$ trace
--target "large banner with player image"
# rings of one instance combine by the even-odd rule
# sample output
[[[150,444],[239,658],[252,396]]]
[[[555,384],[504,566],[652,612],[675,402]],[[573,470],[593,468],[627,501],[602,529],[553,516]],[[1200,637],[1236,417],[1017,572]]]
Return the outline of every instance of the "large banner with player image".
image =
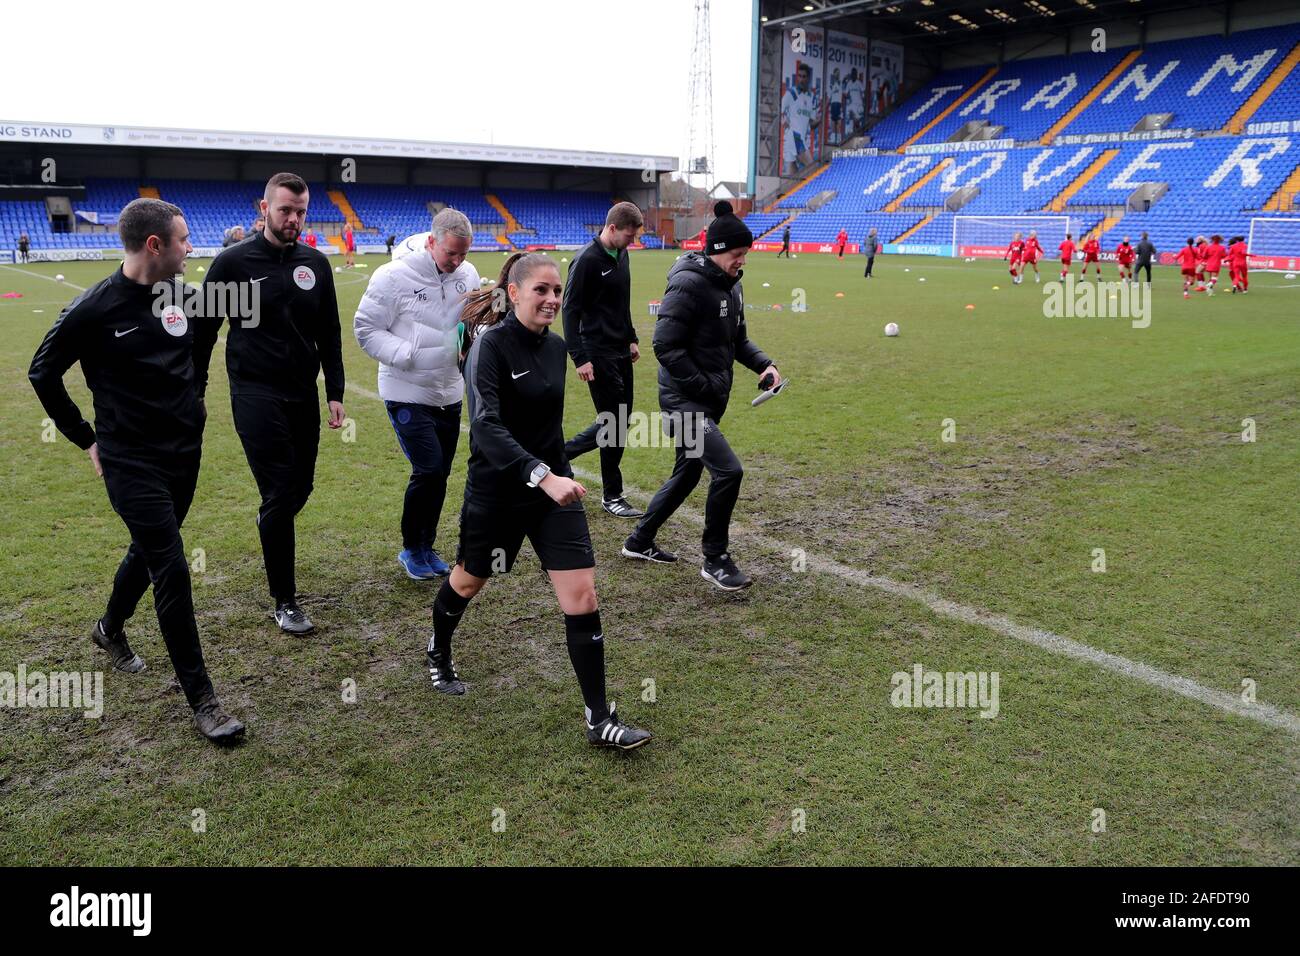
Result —
[[[896,44],[880,41],[871,41],[870,50],[868,105],[872,115],[885,115],[898,101],[903,79],[903,48]]]
[[[802,175],[807,168],[820,161],[824,139],[822,119],[825,41],[824,30],[813,27],[793,27],[784,32],[782,69],[780,175],[790,177]]]
[[[865,117],[868,58],[868,44],[866,38],[828,29],[826,40],[825,88],[826,92],[823,116],[826,143],[832,147],[841,144],[861,131]]]

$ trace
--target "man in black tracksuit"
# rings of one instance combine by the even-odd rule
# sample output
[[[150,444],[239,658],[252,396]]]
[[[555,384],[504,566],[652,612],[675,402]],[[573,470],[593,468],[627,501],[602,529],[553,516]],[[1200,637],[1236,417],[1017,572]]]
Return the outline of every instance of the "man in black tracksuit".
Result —
[[[705,509],[702,576],[724,590],[737,590],[753,583],[729,556],[728,530],[744,471],[718,426],[726,410],[733,382],[732,364],[737,361],[759,374],[762,387],[772,388],[782,380],[776,366],[747,336],[740,276],[753,236],[724,200],[715,205],[716,219],[709,225],[704,253],[683,255],[670,271],[655,330],[654,347],[660,366],[658,376],[660,405],[675,439],[675,469],[652,500],[642,520],[621,549],[624,557],[661,562],[675,562],[676,556],[657,547],[654,534],[692,492],[706,467],[712,476]]]
[[[1156,247],[1151,243],[1147,232],[1143,231],[1139,242],[1135,248],[1136,256],[1136,266],[1133,273],[1133,277],[1136,281],[1138,271],[1145,269],[1147,283],[1151,283],[1151,269],[1153,258],[1157,253]]]
[[[204,287],[236,282],[243,291],[255,286],[254,318],[230,319],[226,355],[234,422],[262,498],[257,522],[277,624],[287,633],[304,634],[315,628],[296,602],[294,519],[312,492],[319,439],[320,417],[317,378],[323,366],[330,428],[341,428],[345,415],[343,406],[344,378],[338,310],[332,270],[325,255],[297,241],[304,223],[309,195],[305,181],[293,174],[280,173],[270,178],[261,207],[267,221],[265,229],[220,253],[208,271]],[[211,353],[221,325],[219,319],[199,322],[195,333],[194,362],[201,396],[206,390]]]
[[[629,415],[633,400],[633,364],[639,359],[639,346],[630,311],[631,279],[627,249],[644,223],[640,210],[631,202],[621,202],[610,208],[604,229],[570,262],[563,300],[564,337],[580,379],[587,381],[598,416],[596,421],[565,444],[566,456],[571,459],[600,447],[604,510],[618,517],[635,518],[643,514],[625,501],[620,467]]]
[[[126,255],[123,267],[82,294],[63,311],[32,360],[29,378],[47,414],[67,439],[88,452],[98,474],[103,477],[110,502],[131,533],[131,543],[117,571],[105,615],[92,627],[92,641],[109,653],[114,667],[129,674],[143,671],[146,664],[131,650],[124,628],[152,581],[159,628],[200,732],[217,742],[242,736],[244,725],[221,709],[206,669],[195,620],[189,568],[180,530],[193,498],[199,469],[205,411],[197,393],[191,355],[193,336],[176,273],[183,271],[190,245],[185,221],[179,208],[160,200],[140,198],[127,205],[118,220]],[[86,422],[64,386],[63,375],[79,361],[95,407],[95,428]]]

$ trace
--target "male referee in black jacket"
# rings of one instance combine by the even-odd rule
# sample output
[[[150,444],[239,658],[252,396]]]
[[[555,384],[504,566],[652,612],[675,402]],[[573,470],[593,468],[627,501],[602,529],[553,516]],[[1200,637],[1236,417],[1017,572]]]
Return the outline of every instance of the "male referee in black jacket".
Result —
[[[276,622],[285,633],[304,634],[315,629],[296,601],[294,520],[312,492],[320,431],[320,415],[317,378],[323,367],[330,428],[341,428],[345,418],[340,324],[332,270],[326,255],[297,241],[305,222],[309,198],[306,181],[293,173],[277,173],[269,179],[260,207],[267,221],[264,230],[221,252],[210,267],[204,284],[239,282],[245,289],[256,285],[253,319],[231,319],[226,354],[234,423],[262,497],[257,521]],[[201,396],[206,390],[211,355],[222,321],[218,319],[197,322],[194,344],[194,363]]]
[[[615,517],[636,518],[643,514],[625,501],[620,463],[633,399],[633,365],[639,358],[639,346],[630,311],[631,281],[628,248],[643,225],[643,216],[635,203],[619,202],[609,210],[604,228],[570,263],[562,302],[564,338],[580,379],[588,384],[598,417],[590,426],[566,442],[565,453],[569,460],[599,447],[602,478],[602,507]]]
[[[183,270],[190,247],[187,227],[180,208],[157,199],[139,198],[124,207],[117,223],[126,253],[122,267],[77,298],[61,314],[35,354],[28,376],[50,419],[68,439],[85,451],[105,484],[110,503],[129,529],[132,541],[118,569],[105,614],[92,628],[92,641],[109,653],[114,668],[132,674],[146,667],[130,647],[124,628],[152,581],[158,625],[200,733],[222,743],[243,736],[245,727],[220,706],[205,666],[194,613],[189,567],[180,531],[196,490],[205,413],[196,390],[192,354],[193,335],[176,277]],[[64,386],[63,375],[79,361],[95,408],[95,427],[86,422]]]
[[[740,277],[754,236],[724,200],[714,206],[716,217],[708,227],[704,252],[684,254],[670,270],[654,333],[654,350],[660,365],[658,376],[660,405],[675,439],[675,470],[649,503],[646,513],[620,551],[624,557],[664,563],[676,561],[676,556],[657,547],[654,534],[685,500],[707,468],[711,479],[705,509],[702,576],[723,590],[734,591],[751,585],[751,577],[737,567],[729,552],[729,524],[739,493],[744,468],[719,429],[732,389],[734,362],[738,361],[759,375],[764,387],[772,388],[782,380],[778,370],[766,354],[748,339]]]

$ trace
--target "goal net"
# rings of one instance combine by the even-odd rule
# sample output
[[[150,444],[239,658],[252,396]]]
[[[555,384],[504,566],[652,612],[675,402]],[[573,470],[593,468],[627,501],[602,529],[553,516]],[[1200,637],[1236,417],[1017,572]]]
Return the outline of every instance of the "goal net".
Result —
[[[1075,217],[1057,215],[991,216],[968,216],[956,215],[953,220],[952,255],[962,257],[979,257],[1002,256],[1016,233],[1020,232],[1025,239],[1031,231],[1036,231],[1039,242],[1048,258],[1054,257],[1067,232],[1073,234],[1075,242],[1079,244],[1079,220]]]
[[[1300,216],[1290,218],[1251,218],[1247,247],[1251,258],[1273,260],[1258,267],[1268,270],[1295,271],[1300,260]]]

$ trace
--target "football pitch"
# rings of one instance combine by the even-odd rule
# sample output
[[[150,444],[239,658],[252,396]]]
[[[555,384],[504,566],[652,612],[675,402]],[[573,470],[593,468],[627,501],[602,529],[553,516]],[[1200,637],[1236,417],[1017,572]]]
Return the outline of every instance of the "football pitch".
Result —
[[[757,583],[733,596],[699,577],[699,532],[706,479],[657,539],[683,561],[655,567],[617,555],[631,524],[600,511],[597,456],[579,458],[594,544],[611,699],[657,739],[630,755],[588,746],[558,607],[530,549],[471,604],[456,636],[456,665],[471,690],[454,700],[432,692],[422,663],[435,584],[407,580],[395,560],[407,467],[376,391],[376,366],[351,337],[351,315],[380,256],[337,276],[352,429],[322,432],[314,495],[297,522],[298,584],[318,632],[302,640],[274,628],[254,523],[258,495],[231,421],[224,361],[214,359],[199,489],[183,530],[204,651],[221,700],[250,726],[245,744],[227,752],[194,731],[146,598],[127,631],[149,668],[139,676],[116,673],[88,638],[128,539],[85,455],[65,440],[42,441],[44,415],[25,376],[34,350],[64,304],[117,266],[107,261],[0,267],[0,312],[1,672],[105,671],[103,717],[56,709],[0,708],[0,858],[13,865],[494,864],[1248,865],[1300,864],[1300,280],[1256,272],[1248,295],[1183,296],[1175,267],[1157,268],[1148,328],[1121,318],[1046,317],[1042,287],[1011,285],[1002,262],[880,256],[868,282],[861,257],[752,255],[743,277],[750,335],[792,381],[781,397],[751,409],[757,378],[741,367],[723,430],[746,467],[731,552]],[[633,253],[633,315],[645,350],[636,370],[636,410],[657,412],[649,301],[660,298],[675,252]],[[672,450],[655,443],[624,456],[630,501],[641,507],[671,470]],[[469,438],[462,433],[436,547],[454,556]],[[929,692],[931,675],[973,675],[990,694],[971,706]],[[570,435],[594,416],[586,387],[569,374],[565,420]],[[65,380],[85,414],[92,405],[77,368]],[[496,277],[501,254],[472,255],[482,275]]]

